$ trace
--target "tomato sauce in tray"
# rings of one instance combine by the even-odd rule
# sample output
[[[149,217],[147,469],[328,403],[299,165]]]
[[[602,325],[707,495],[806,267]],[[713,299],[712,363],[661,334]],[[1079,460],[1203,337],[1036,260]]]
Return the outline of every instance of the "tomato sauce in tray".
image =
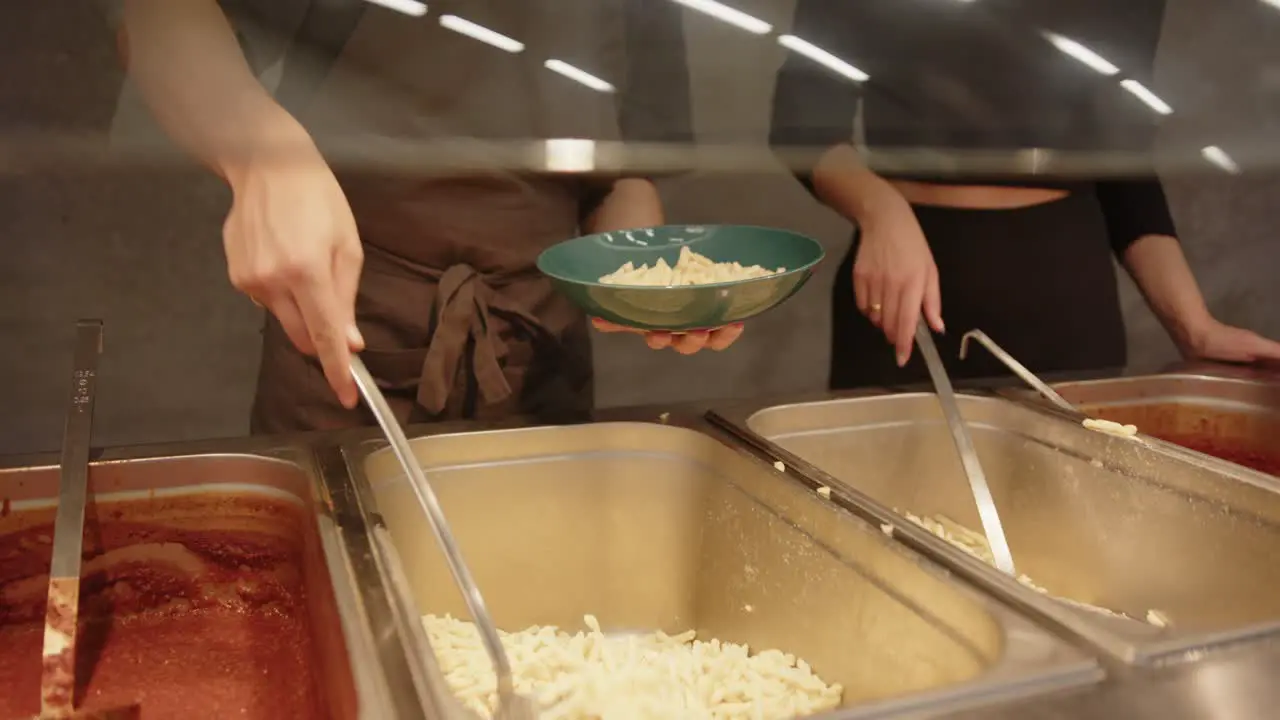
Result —
[[[1125,424],[1135,424],[1144,434],[1272,475],[1280,476],[1280,451],[1278,447],[1280,428],[1273,415],[1262,413],[1234,412],[1192,403],[1160,403],[1112,407],[1080,408],[1087,414]]]
[[[1251,447],[1235,439],[1198,435],[1159,434],[1155,436],[1163,440],[1269,474],[1280,477],[1280,451],[1270,451],[1255,447]]]
[[[288,502],[255,497],[220,496],[214,501],[197,497],[102,504],[86,523],[78,650],[78,705],[92,710],[139,702],[142,718],[269,718],[282,720],[325,717],[319,701],[301,562],[301,514]],[[41,645],[53,527],[51,511],[8,512],[0,521],[0,720],[32,717],[40,708]]]

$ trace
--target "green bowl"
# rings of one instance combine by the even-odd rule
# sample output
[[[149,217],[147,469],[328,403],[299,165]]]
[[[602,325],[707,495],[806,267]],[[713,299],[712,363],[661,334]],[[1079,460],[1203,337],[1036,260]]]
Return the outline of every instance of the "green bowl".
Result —
[[[538,269],[553,280],[559,289],[590,315],[618,324],[646,330],[687,331],[713,328],[751,318],[782,303],[801,289],[825,254],[820,244],[814,239],[788,231],[762,227],[722,225],[679,225],[637,229],[588,235],[557,244],[543,252],[537,260]],[[661,258],[674,266],[683,246],[717,262],[738,262],[745,266],[758,265],[765,268],[787,268],[784,273],[754,279],[702,285],[670,287],[613,285],[598,281],[627,263],[652,265]]]

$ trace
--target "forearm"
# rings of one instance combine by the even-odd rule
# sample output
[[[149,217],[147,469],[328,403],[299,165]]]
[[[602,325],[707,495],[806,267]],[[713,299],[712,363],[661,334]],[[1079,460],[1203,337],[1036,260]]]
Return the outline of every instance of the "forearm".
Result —
[[[586,220],[584,227],[587,233],[609,232],[615,230],[657,226],[665,223],[660,195],[651,181],[638,178],[625,178],[615,181],[612,189],[599,206]]]
[[[1132,244],[1124,253],[1123,262],[1157,317],[1183,352],[1194,354],[1199,331],[1213,320],[1179,243],[1175,238],[1165,235],[1145,235]]]
[[[865,228],[886,215],[909,209],[909,205],[899,192],[889,183],[865,166],[852,146],[842,144],[832,148],[823,154],[814,170],[813,179],[814,192],[821,201],[843,216]]]
[[[266,149],[278,150],[294,143],[309,142],[301,126],[275,102],[253,75],[232,29],[215,0],[125,0],[122,50],[131,74],[160,125],[177,142],[220,175],[233,182],[252,156]]]

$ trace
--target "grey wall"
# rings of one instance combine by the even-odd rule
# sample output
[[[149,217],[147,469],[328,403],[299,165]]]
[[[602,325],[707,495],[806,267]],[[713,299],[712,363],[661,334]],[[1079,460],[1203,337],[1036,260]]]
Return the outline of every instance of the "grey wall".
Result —
[[[136,168],[102,175],[66,172],[0,180],[0,441],[0,454],[54,448],[58,442],[69,364],[70,324],[81,315],[105,318],[107,335],[96,438],[101,445],[233,435],[245,433],[258,353],[258,312],[227,285],[218,232],[228,198],[219,185],[196,170]],[[827,361],[828,297],[837,259],[847,245],[849,226],[811,201],[787,175],[778,170],[748,177],[687,177],[663,187],[672,221],[717,221],[789,226],[822,239],[833,259],[793,302],[751,324],[742,341],[729,352],[688,358],[649,351],[633,337],[600,337],[596,346],[600,403],[607,405],[811,390],[824,387]],[[8,2],[0,28],[0,131],[35,123],[128,134],[152,132],[127,91],[122,98],[109,39],[88,3]],[[1280,183],[1275,177],[1168,179],[1178,228],[1213,309],[1224,319],[1280,337],[1276,192]],[[774,47],[700,17],[691,17],[687,32],[694,75],[697,130],[704,135],[761,142],[766,131],[773,69],[781,59]],[[1280,78],[1280,40],[1245,18],[1217,12],[1211,1],[1172,3],[1159,64],[1170,84],[1193,66],[1195,83],[1241,83]],[[1152,365],[1174,358],[1172,346],[1127,282],[1125,304],[1134,363]],[[1241,107],[1227,109],[1249,123],[1280,121],[1280,113],[1247,87]],[[737,5],[784,26],[790,11],[788,2],[755,0]]]

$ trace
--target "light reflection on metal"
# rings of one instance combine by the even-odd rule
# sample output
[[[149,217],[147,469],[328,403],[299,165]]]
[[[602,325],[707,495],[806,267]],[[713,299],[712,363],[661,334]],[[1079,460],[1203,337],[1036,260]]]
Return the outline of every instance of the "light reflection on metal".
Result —
[[[588,139],[560,138],[558,139],[548,139],[545,144],[545,168],[551,172],[590,172],[595,170],[596,141]]]
[[[614,92],[615,88],[612,84],[566,62],[556,59],[547,59],[544,64],[546,68],[596,91],[603,92]]]
[[[714,0],[673,0],[673,2],[749,32],[758,35],[765,35],[772,31],[772,25],[760,19],[728,6]]]
[[[442,27],[510,53],[518,53],[524,50],[525,45],[520,42],[481,25],[452,14],[441,15],[439,22]]]
[[[778,43],[784,47],[820,64],[856,82],[866,82],[870,77],[867,73],[809,42],[794,35],[785,34],[778,37]]]
[[[1155,150],[1073,150],[1021,147],[977,149],[960,147],[868,148],[862,156],[869,167],[884,173],[926,173],[941,180],[979,176],[1049,177],[1057,180],[1077,178],[1091,180],[1161,172],[1199,174],[1217,171],[1202,156],[1203,141],[1192,144],[1162,144]],[[352,168],[434,174],[474,171],[477,164],[520,172],[545,172],[547,138],[458,142],[458,138],[372,136],[358,135],[318,136],[317,141],[329,162]],[[150,138],[114,139],[108,144],[100,134],[40,130],[0,134],[0,178],[47,172],[81,174],[128,169],[189,168],[189,159],[169,142]],[[754,143],[626,142],[596,139],[594,154],[595,171],[662,174],[687,172],[744,173],[777,172],[779,164],[794,171],[808,171],[827,148],[823,146],[770,147]],[[1261,133],[1231,137],[1232,157],[1248,159],[1248,168],[1280,168],[1280,143]],[[311,142],[296,146],[285,143],[269,148],[245,148],[244,154],[262,157],[269,153],[273,160],[287,164],[292,156],[311,161],[315,147]]]
[[[1241,171],[1239,166],[1232,157],[1225,152],[1221,147],[1214,145],[1203,147],[1200,154],[1210,163],[1231,174],[1240,174]],[[1275,0],[1278,6],[1280,6],[1280,0]]]
[[[1047,163],[1052,159],[1053,151],[1042,148],[1029,148],[1020,151],[1026,171],[1031,174],[1038,174],[1042,172]]]
[[[1164,115],[1170,115],[1174,110],[1162,99],[1149,89],[1137,81],[1132,79],[1125,79],[1120,82],[1121,87],[1128,91],[1157,113]]]
[[[408,15],[416,17],[420,17],[426,14],[428,9],[427,4],[416,0],[367,0],[367,2],[387,8]]]
[[[1104,75],[1111,76],[1119,74],[1119,68],[1084,45],[1070,38],[1051,32],[1046,32],[1045,37],[1058,50],[1095,71]]]

